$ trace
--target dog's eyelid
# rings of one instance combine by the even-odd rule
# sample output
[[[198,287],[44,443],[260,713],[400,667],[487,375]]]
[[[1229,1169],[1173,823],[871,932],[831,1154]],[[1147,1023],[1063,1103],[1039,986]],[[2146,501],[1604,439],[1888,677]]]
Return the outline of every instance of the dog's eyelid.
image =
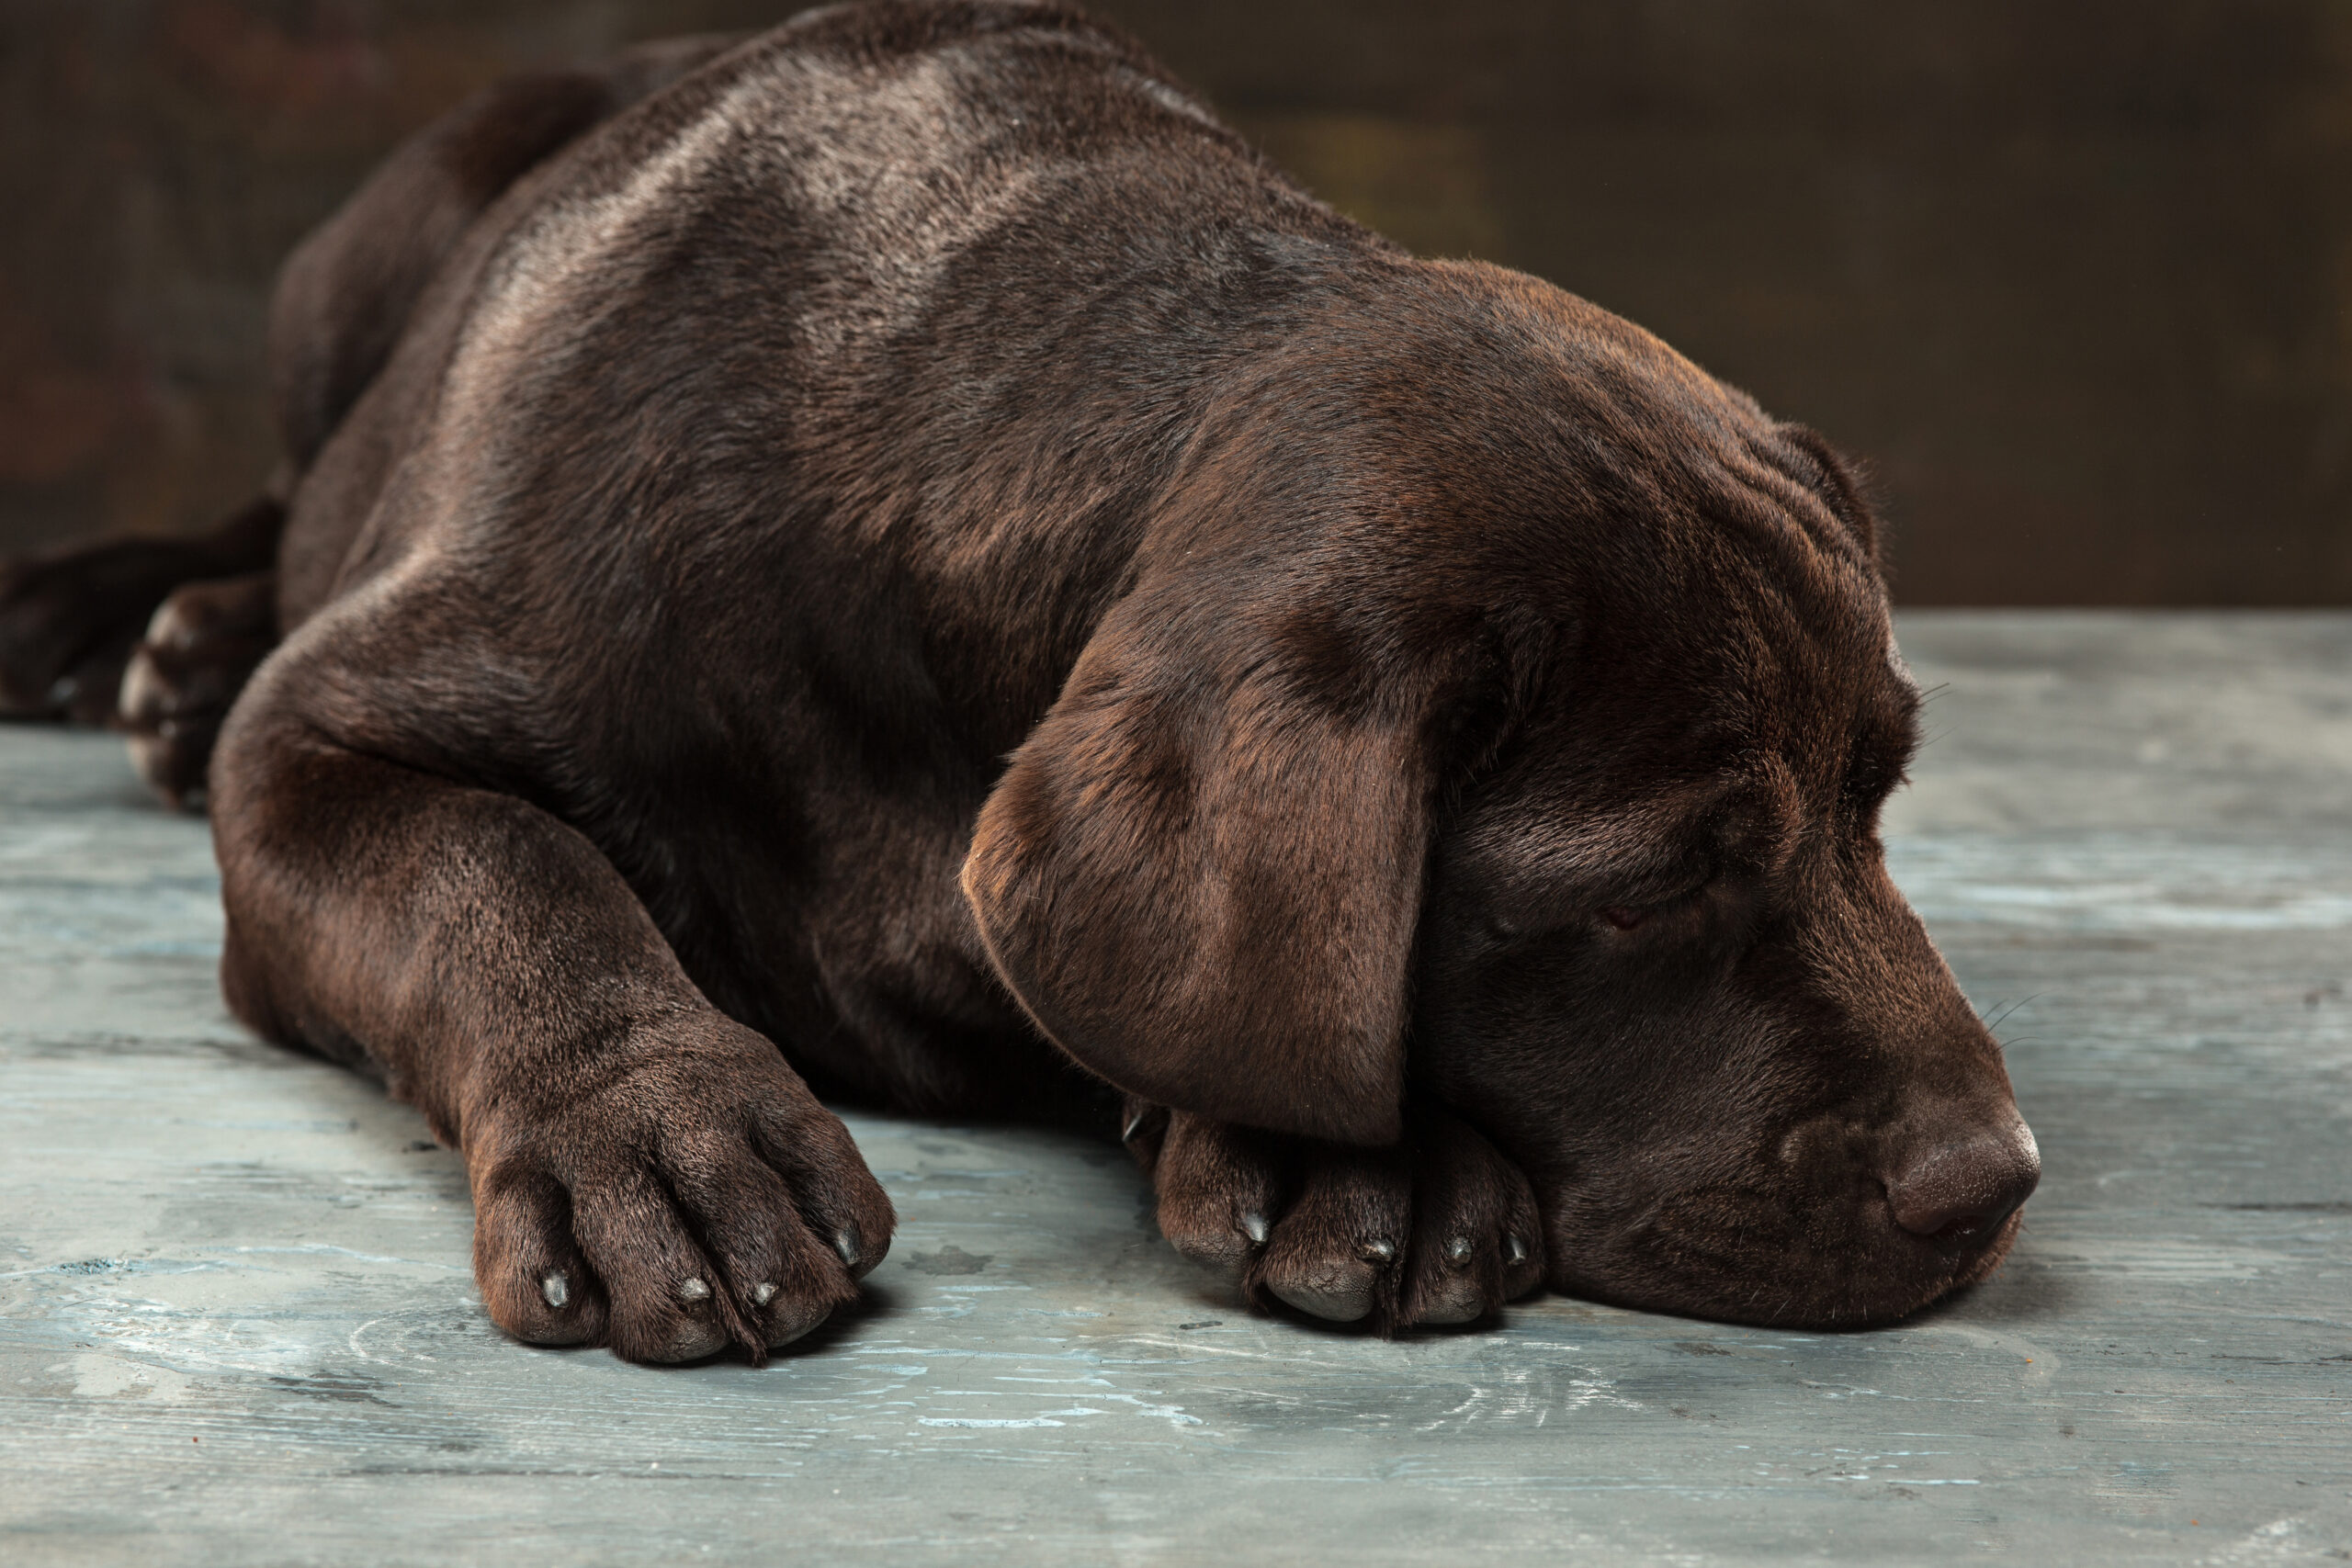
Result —
[[[1711,864],[1702,871],[1680,877],[1657,879],[1645,884],[1637,895],[1628,893],[1600,906],[1599,917],[1620,931],[1632,931],[1654,918],[1675,913],[1702,898],[1719,880],[1720,868]]]

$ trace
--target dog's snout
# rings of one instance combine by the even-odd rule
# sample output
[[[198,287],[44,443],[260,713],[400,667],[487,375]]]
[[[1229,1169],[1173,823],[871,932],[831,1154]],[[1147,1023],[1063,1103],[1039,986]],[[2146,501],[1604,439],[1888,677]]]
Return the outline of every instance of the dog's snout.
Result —
[[[1883,1182],[1894,1220],[1905,1230],[1922,1236],[1949,1240],[1990,1235],[2030,1197],[2038,1184],[2041,1168],[2037,1145],[2027,1124],[2012,1116],[2005,1125],[1928,1144],[1898,1164]]]

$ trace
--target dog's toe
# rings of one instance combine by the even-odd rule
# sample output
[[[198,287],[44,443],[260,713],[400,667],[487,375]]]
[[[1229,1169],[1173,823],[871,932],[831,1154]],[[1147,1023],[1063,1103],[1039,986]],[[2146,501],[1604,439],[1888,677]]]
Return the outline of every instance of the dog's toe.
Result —
[[[1306,1314],[1336,1323],[1358,1323],[1372,1313],[1375,1301],[1376,1277],[1372,1270],[1340,1266],[1328,1266],[1325,1272],[1307,1278],[1268,1279],[1265,1289],[1287,1304]]]
[[[1179,1251],[1193,1260],[1238,1272],[1246,1267],[1269,1239],[1274,1216],[1280,1213],[1283,1175],[1279,1152],[1272,1140],[1243,1129],[1186,1114],[1169,1116],[1153,1168],[1159,1195],[1158,1218],[1162,1233]]]
[[[1533,1190],[1522,1173],[1474,1130],[1442,1111],[1424,1111],[1416,1120],[1414,1246],[1399,1306],[1400,1322],[1447,1326],[1480,1321],[1541,1284],[1540,1225]]]
[[[1316,1319],[1371,1326],[1385,1333],[1416,1325],[1446,1326],[1491,1321],[1503,1303],[1541,1286],[1539,1213],[1526,1178],[1473,1129],[1443,1111],[1416,1109],[1406,1143],[1390,1150],[1353,1149],[1250,1132],[1182,1112],[1172,1113],[1151,1159],[1162,1233],[1184,1255],[1235,1273],[1253,1303],[1277,1302]]]
[[[766,1345],[770,1349],[780,1348],[796,1341],[828,1320],[833,1309],[831,1303],[808,1300],[788,1300],[765,1317],[763,1327]]]
[[[1423,1258],[1416,1278],[1420,1287],[1416,1293],[1414,1319],[1422,1325],[1449,1325],[1477,1321],[1487,1310],[1487,1293],[1478,1276],[1481,1248],[1469,1234],[1456,1231],[1433,1248],[1433,1255]]]
[[[1302,1168],[1298,1196],[1282,1218],[1249,1283],[1302,1312],[1333,1322],[1354,1323],[1376,1316],[1384,1325],[1393,1317],[1396,1277],[1410,1230],[1413,1168],[1406,1152],[1325,1149]]]
[[[493,1321],[507,1333],[527,1343],[553,1346],[595,1343],[605,1337],[607,1314],[603,1287],[580,1253],[570,1229],[568,1194],[549,1175],[528,1168],[507,1167],[476,1182],[475,1267],[484,1302]]]
[[[670,1336],[659,1350],[643,1355],[642,1359],[662,1363],[679,1363],[702,1359],[717,1354],[729,1344],[729,1337],[726,1326],[715,1321],[688,1317],[671,1325]],[[707,1298],[709,1293],[707,1285],[703,1294]]]
[[[503,1138],[492,1128],[470,1153],[477,1206],[476,1270],[492,1318],[514,1337],[537,1344],[605,1343],[628,1360],[668,1364],[706,1359],[735,1344],[755,1360],[806,1336],[857,1294],[856,1279],[887,1256],[894,1220],[890,1205],[839,1121],[809,1097],[767,1043],[742,1031],[742,1055],[684,1052],[567,1107],[541,1111]]]
[[[625,1359],[662,1363],[701,1359],[734,1342],[756,1355],[803,1336],[856,1294],[856,1285],[831,1246],[812,1235],[784,1177],[723,1133],[710,1129],[674,1135],[646,1163],[594,1174],[574,1190],[582,1241],[614,1297],[611,1345]]]

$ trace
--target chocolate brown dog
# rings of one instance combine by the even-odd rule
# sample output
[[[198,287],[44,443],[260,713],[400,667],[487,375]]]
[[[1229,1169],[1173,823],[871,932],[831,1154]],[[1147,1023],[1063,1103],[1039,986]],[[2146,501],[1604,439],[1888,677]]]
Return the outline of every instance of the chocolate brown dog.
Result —
[[[1883,869],[1875,821],[1913,747],[1917,695],[1894,652],[1872,517],[1833,453],[1607,312],[1519,274],[1409,257],[1292,187],[1125,40],[1051,4],[890,2],[829,8],[751,41],[694,40],[497,89],[410,143],[288,266],[273,327],[288,465],[270,495],[209,542],[91,549],[15,568],[0,589],[0,671],[17,711],[86,705],[126,656],[120,714],[160,789],[209,788],[228,915],[224,987],[253,1028],[379,1075],[467,1156],[478,1211],[475,1269],[492,1316],[514,1336],[662,1361],[784,1345],[846,1303],[889,1243],[892,1209],[819,1091],[931,1113],[1115,1116],[1154,1179],[1167,1235],[1304,1312],[1388,1328],[1482,1320],[1533,1287],[1744,1322],[1850,1325],[1899,1318],[1996,1265],[2039,1168],[1996,1050]]]

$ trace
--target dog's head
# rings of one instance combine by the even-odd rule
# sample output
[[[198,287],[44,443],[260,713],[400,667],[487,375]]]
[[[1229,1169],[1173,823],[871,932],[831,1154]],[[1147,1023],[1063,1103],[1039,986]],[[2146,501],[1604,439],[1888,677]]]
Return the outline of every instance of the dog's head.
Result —
[[[1902,1316],[1998,1263],[2039,1168],[1996,1048],[1885,871],[1876,822],[1914,748],[1918,694],[1895,656],[1872,518],[1835,456],[1618,319],[1531,280],[1484,267],[1412,265],[1373,285],[1233,395],[1204,431],[1148,536],[1136,574],[980,815],[964,883],[999,970],[1044,1030],[1078,1061],[1129,1092],[1229,1121],[1340,1141],[1393,1141],[1408,1090],[1453,1104],[1523,1165],[1544,1209],[1552,1283],[1586,1296],[1743,1321],[1847,1325]]]

